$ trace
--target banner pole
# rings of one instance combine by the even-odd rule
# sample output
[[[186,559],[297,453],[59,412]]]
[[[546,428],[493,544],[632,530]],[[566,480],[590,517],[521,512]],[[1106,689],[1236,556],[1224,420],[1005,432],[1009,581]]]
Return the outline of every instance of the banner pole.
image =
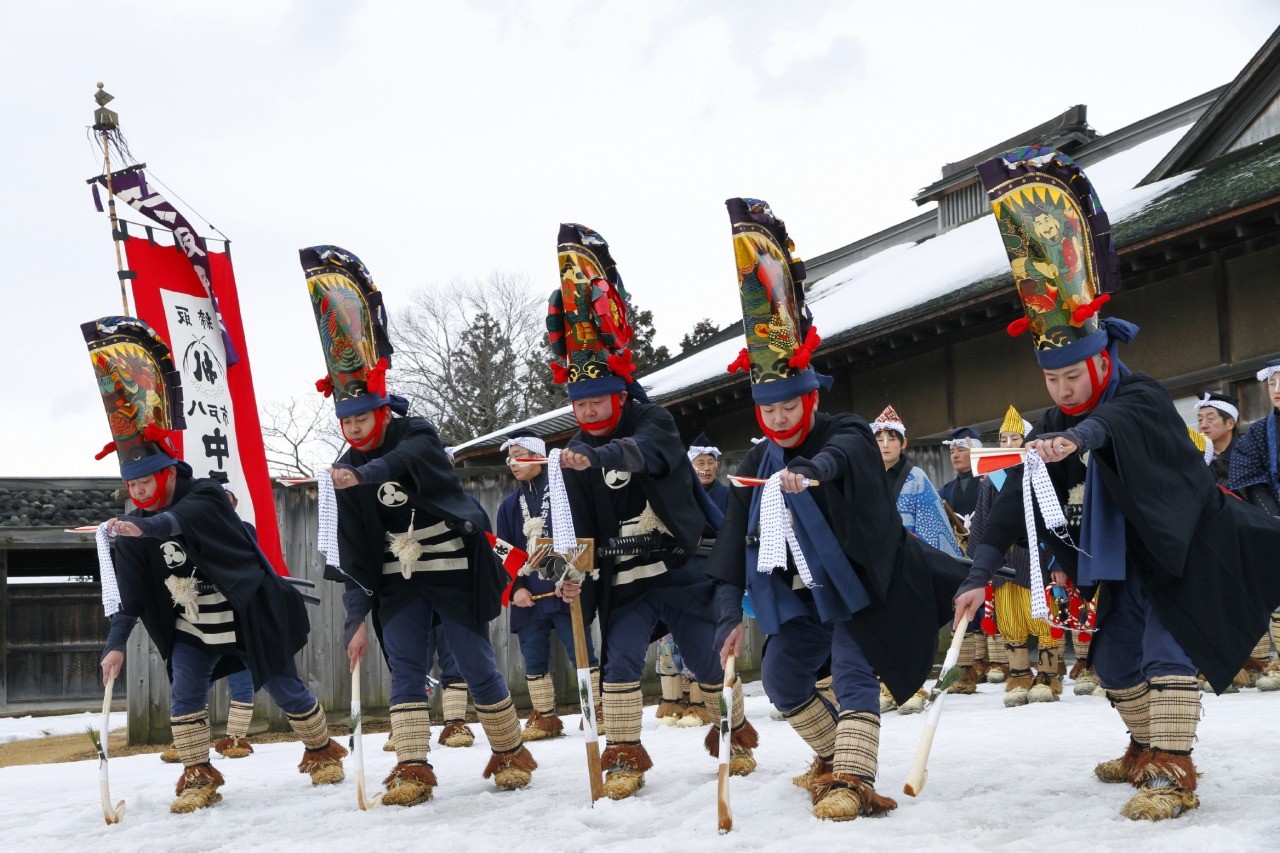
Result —
[[[111,131],[118,128],[117,113],[105,109],[105,103],[112,99],[104,90],[104,84],[98,81],[95,97],[101,107],[95,113],[95,122],[94,129],[98,131],[104,156],[104,168],[105,180],[108,197],[108,210],[117,265],[117,275],[119,282],[124,316],[130,316],[130,312],[126,286],[126,281],[134,277],[132,273],[125,269],[121,249],[122,233],[120,232],[111,172],[109,139]]]

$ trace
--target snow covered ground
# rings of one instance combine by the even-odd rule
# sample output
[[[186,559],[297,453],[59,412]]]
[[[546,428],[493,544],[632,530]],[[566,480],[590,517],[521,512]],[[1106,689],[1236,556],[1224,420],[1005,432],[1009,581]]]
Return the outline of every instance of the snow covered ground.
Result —
[[[84,713],[51,716],[0,718],[0,743],[85,732],[88,726],[97,727],[101,715],[97,713]],[[112,713],[110,725],[112,729],[123,727],[127,724],[126,713]]]
[[[786,723],[773,721],[758,684],[748,685],[748,715],[761,734],[757,773],[731,783],[735,831],[724,838],[716,834],[715,763],[701,748],[704,730],[657,728],[647,707],[644,740],[655,762],[646,787],[631,801],[588,804],[584,752],[575,724],[565,720],[572,737],[531,746],[541,765],[529,789],[501,794],[479,777],[488,754],[478,725],[476,747],[465,751],[433,747],[432,759],[442,784],[433,803],[358,813],[352,773],[342,785],[316,790],[296,770],[301,750],[297,743],[259,745],[256,754],[240,761],[215,760],[228,779],[222,804],[185,817],[167,813],[178,771],[149,754],[110,761],[112,795],[128,801],[124,823],[107,828],[101,818],[95,762],[0,768],[0,834],[6,851],[163,849],[169,851],[307,850],[390,851],[415,848],[453,851],[748,850],[802,851],[819,849],[924,850],[1275,850],[1280,830],[1275,779],[1280,695],[1253,691],[1205,700],[1197,757],[1203,806],[1184,818],[1159,824],[1133,823],[1117,815],[1131,788],[1097,782],[1091,772],[1096,761],[1119,755],[1127,739],[1118,717],[1104,699],[1066,695],[1056,704],[1004,709],[999,685],[983,685],[976,696],[949,696],[934,746],[927,788],[917,800],[899,795],[924,719],[887,714],[883,724],[879,790],[899,799],[899,810],[886,817],[829,825],[809,816],[807,795],[790,784],[811,756]],[[367,777],[375,787],[395,760],[381,749],[385,735],[365,737]]]

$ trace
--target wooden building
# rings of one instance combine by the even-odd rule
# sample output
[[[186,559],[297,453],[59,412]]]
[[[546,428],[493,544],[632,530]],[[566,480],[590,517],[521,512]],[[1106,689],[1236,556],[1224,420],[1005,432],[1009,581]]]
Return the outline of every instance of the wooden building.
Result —
[[[1203,388],[1241,395],[1245,422],[1269,410],[1267,398],[1252,376],[1260,364],[1280,354],[1280,292],[1275,271],[1280,263],[1280,34],[1278,30],[1231,83],[1111,133],[1100,135],[1087,124],[1087,107],[1077,105],[1035,128],[942,168],[940,178],[914,196],[917,204],[933,206],[915,218],[808,260],[807,294],[823,342],[813,363],[836,380],[823,405],[828,410],[852,410],[870,419],[892,403],[908,426],[913,455],[939,484],[952,476],[937,445],[949,430],[967,424],[993,434],[1011,403],[1033,421],[1049,401],[1027,340],[1010,338],[1003,329],[1021,311],[974,165],[1017,144],[1044,143],[1062,148],[1085,167],[1110,215],[1121,262],[1122,288],[1105,312],[1137,323],[1142,333],[1122,353],[1128,365],[1162,380],[1194,423],[1191,394]],[[702,431],[739,459],[756,430],[746,379],[723,372],[743,344],[737,321],[708,342],[640,378],[652,398],[672,411],[687,441]],[[502,431],[457,446],[465,464],[495,464]],[[576,427],[566,408],[526,421],[553,440],[566,438]],[[804,234],[793,235],[803,251]]]

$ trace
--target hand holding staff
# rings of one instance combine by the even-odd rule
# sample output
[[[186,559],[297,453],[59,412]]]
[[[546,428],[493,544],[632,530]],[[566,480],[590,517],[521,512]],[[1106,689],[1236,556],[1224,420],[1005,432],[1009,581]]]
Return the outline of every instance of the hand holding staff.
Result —
[[[904,786],[904,793],[913,797],[918,796],[922,790],[927,779],[927,762],[935,732],[937,727],[946,693],[946,688],[954,679],[947,679],[958,660],[961,645],[970,620],[966,614],[961,614],[955,627],[952,640],[943,661],[935,688],[939,693],[933,698],[929,707],[924,730],[921,736],[908,778]]]

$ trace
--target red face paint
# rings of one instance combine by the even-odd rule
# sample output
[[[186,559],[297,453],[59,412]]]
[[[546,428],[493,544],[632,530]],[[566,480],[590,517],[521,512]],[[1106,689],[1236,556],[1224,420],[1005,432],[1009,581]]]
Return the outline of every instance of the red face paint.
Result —
[[[388,407],[382,406],[375,410],[375,424],[373,430],[363,439],[357,441],[350,438],[347,434],[344,426],[340,425],[345,440],[355,449],[362,450],[377,442],[382,435]]]
[[[1110,382],[1112,371],[1112,362],[1108,354],[1105,350],[1101,353],[1106,365],[1105,373],[1100,381],[1094,361],[1091,357],[1086,363],[1092,390],[1090,398],[1080,405],[1068,407],[1060,406],[1061,411],[1065,414],[1074,416],[1089,412],[1095,407],[1100,393]]]
[[[800,421],[790,428],[784,431],[775,431],[768,427],[765,423],[759,406],[755,407],[755,411],[758,425],[764,434],[775,443],[788,440],[799,434],[800,438],[793,446],[800,446],[804,441],[812,424],[812,414],[816,404],[818,391],[814,390],[803,396],[802,401],[802,415]]]
[[[167,467],[155,474],[156,490],[150,498],[144,502],[137,499],[131,494],[130,496],[136,507],[148,510],[155,506],[167,496],[169,481],[172,469]]]
[[[575,411],[575,419],[583,430],[593,435],[610,435],[616,427],[621,415],[621,407],[619,403],[620,394],[610,395],[611,415],[606,419],[601,421],[587,422],[578,420]]]

